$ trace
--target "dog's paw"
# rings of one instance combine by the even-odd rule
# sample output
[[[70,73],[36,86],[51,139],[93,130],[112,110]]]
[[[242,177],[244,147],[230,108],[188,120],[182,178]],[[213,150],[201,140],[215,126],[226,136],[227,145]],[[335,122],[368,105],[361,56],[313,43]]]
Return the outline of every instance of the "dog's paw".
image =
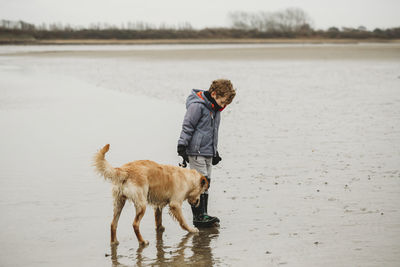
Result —
[[[143,246],[148,246],[149,245],[149,241],[145,240],[144,239],[141,243],[140,241],[140,245]]]
[[[198,233],[199,231],[199,229],[195,227],[192,228],[188,231],[191,233]]]

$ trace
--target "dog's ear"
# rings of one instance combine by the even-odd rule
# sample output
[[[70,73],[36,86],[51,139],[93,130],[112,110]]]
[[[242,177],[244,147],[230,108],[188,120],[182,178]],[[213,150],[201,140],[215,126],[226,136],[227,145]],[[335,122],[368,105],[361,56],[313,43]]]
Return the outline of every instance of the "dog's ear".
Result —
[[[209,185],[207,178],[205,176],[201,176],[201,177],[200,181],[201,187],[205,187],[207,189]]]

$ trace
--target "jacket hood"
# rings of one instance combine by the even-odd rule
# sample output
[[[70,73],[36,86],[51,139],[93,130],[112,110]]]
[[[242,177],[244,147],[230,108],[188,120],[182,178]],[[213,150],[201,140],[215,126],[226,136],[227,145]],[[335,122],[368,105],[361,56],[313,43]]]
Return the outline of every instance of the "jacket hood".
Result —
[[[206,106],[206,107],[212,111],[213,111],[212,104],[207,98],[204,94],[204,90],[197,89],[193,89],[191,93],[188,97],[186,101],[186,108],[188,108],[190,104],[195,103],[201,103]]]

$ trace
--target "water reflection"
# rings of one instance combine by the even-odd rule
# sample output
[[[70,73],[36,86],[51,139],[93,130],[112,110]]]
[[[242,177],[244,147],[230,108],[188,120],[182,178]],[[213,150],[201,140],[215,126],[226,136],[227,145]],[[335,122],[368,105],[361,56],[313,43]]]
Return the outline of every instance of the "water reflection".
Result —
[[[194,263],[194,262],[199,266],[214,266],[215,261],[210,244],[212,240],[217,238],[219,235],[219,228],[209,228],[200,231],[197,235],[193,236],[192,245],[191,249],[193,253],[191,257],[189,258],[189,262]]]
[[[219,228],[210,228],[206,229],[201,229],[199,233],[195,234],[188,233],[184,235],[176,247],[164,244],[163,232],[159,231],[156,236],[156,252],[154,256],[144,252],[149,247],[139,246],[136,251],[127,257],[132,261],[127,265],[119,262],[119,259],[126,257],[122,255],[118,255],[118,245],[111,246],[111,255],[112,267],[131,266],[177,266],[186,265],[194,263],[198,266],[212,266],[217,262],[212,252],[211,241],[219,236]]]
[[[117,252],[118,245],[114,244],[112,245],[111,246],[111,257],[112,267],[124,267],[128,265],[121,264],[118,260],[118,250]],[[106,256],[108,256],[107,254]]]

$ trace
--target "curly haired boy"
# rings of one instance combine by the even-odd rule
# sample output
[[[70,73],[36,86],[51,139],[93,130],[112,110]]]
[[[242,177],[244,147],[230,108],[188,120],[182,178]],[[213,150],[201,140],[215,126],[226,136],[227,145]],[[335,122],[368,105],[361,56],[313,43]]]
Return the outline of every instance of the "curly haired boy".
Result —
[[[182,130],[178,142],[178,153],[183,159],[184,163],[189,162],[190,168],[195,169],[207,178],[210,185],[211,179],[211,173],[212,165],[218,164],[221,160],[218,150],[218,131],[220,123],[220,114],[222,110],[231,103],[235,96],[236,92],[230,80],[223,79],[219,79],[213,81],[208,91],[196,89],[193,89],[186,102],[186,112],[182,126]],[[208,198],[208,189],[201,197],[199,207],[192,206],[193,220],[193,224],[197,227],[209,227],[220,221],[217,217],[211,216],[207,214]]]

